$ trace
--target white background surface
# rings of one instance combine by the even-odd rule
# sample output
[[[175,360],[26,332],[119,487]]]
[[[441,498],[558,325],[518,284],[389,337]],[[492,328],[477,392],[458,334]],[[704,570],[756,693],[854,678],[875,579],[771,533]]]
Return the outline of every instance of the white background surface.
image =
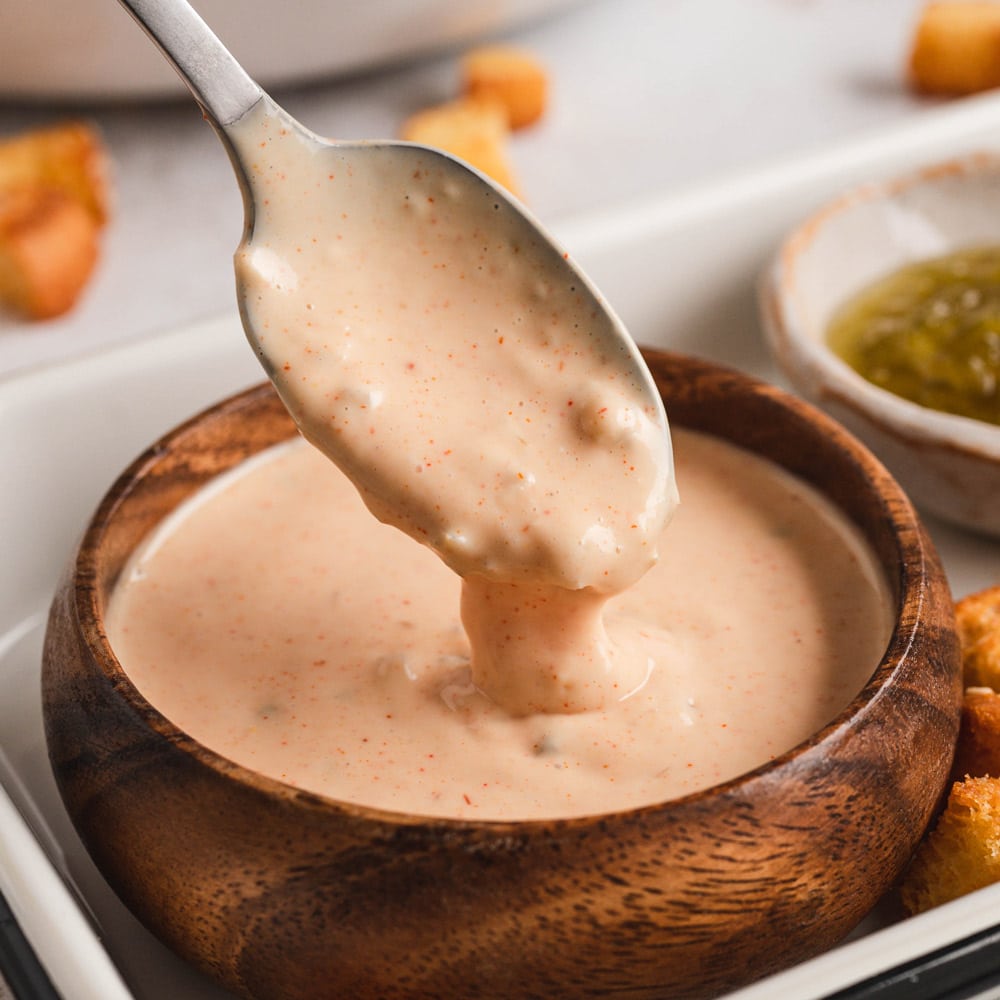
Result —
[[[516,135],[510,150],[528,204],[559,235],[566,219],[646,201],[875,132],[884,125],[930,112],[937,102],[918,99],[906,88],[902,66],[920,0],[586,0],[563,13],[513,32],[508,38],[535,51],[551,71],[552,107],[542,124]],[[241,232],[242,207],[226,156],[192,101],[182,95],[174,102],[101,104],[41,101],[0,104],[0,134],[78,113],[98,122],[114,157],[116,206],[98,273],[78,308],[66,318],[32,326],[0,315],[0,374],[229,311],[233,308],[232,252]],[[288,90],[273,87],[273,95],[315,132],[339,138],[395,137],[407,114],[455,95],[457,53],[447,52],[360,76]],[[11,40],[14,8],[0,9],[0,63]],[[36,54],[39,88],[60,57],[59,51]],[[161,58],[136,26],[132,42],[148,61]],[[69,44],[100,44],[79,31]],[[368,0],[372,18],[387,0]]]
[[[789,224],[850,182],[947,156],[955,149],[1000,142],[1000,95],[950,105],[917,98],[904,86],[903,59],[920,0],[589,0],[568,13],[518,31],[511,39],[535,50],[551,70],[553,105],[543,124],[514,138],[510,151],[529,205],[583,261],[641,341],[701,353],[769,376],[754,312],[753,287],[760,268]],[[0,133],[81,112],[100,123],[113,153],[117,204],[97,276],[77,310],[62,320],[34,325],[0,316],[0,460],[9,474],[0,494],[0,690],[0,748],[11,761],[3,780],[20,807],[37,821],[48,854],[84,888],[114,958],[138,998],[219,996],[136,927],[92,871],[61,810],[47,768],[37,704],[37,669],[44,613],[56,575],[98,497],[125,462],[158,433],[227,390],[260,377],[236,325],[231,257],[242,227],[239,196],[223,151],[189,99],[163,103],[55,105],[45,101],[0,104]],[[454,52],[348,79],[272,92],[292,113],[318,132],[345,138],[393,136],[406,115],[455,92]],[[832,952],[817,966],[801,966],[782,996],[803,997],[940,942],[947,926],[963,933],[996,917],[995,894],[907,924],[895,937],[862,939],[852,952]],[[957,593],[1000,581],[1000,546],[932,521],[931,529]],[[43,923],[52,907],[34,906],[28,891],[20,914]],[[30,368],[83,355],[89,359],[32,373]],[[104,356],[98,349],[126,341],[127,350]],[[224,321],[190,329],[192,321],[222,316]],[[135,43],[160,58],[136,28]],[[0,8],[0,61],[5,38]]]

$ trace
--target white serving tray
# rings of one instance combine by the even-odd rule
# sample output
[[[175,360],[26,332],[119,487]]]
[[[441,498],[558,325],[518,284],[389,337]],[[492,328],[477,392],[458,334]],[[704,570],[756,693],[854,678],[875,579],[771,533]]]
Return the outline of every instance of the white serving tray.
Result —
[[[225,995],[155,941],[118,902],[89,861],[60,804],[47,761],[40,715],[39,662],[46,610],[58,577],[97,501],[121,469],[152,440],[199,409],[262,378],[234,315],[0,382],[0,461],[5,484],[0,494],[0,770],[0,886],[65,1000],[118,1000],[131,994],[140,1000],[211,1000]],[[992,97],[964,103],[877,137],[715,186],[561,226],[558,235],[589,271],[641,343],[695,353],[774,379],[758,330],[754,294],[756,278],[783,231],[809,209],[849,184],[983,145],[981,135],[1000,135],[1000,101]],[[742,998],[818,998],[989,926],[1000,913],[1000,885],[891,927],[872,919],[849,943],[739,994]],[[1000,582],[1000,544],[929,520],[956,596]],[[79,899],[81,919],[53,920],[73,906]]]

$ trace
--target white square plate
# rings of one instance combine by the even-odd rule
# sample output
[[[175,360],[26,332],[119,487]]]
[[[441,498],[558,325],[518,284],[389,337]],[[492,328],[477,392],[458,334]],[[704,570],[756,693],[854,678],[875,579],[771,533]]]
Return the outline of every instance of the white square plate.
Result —
[[[214,401],[262,378],[234,315],[0,382],[0,461],[5,485],[0,494],[0,542],[4,571],[0,581],[0,777],[10,797],[0,795],[0,892],[4,893],[66,999],[85,998],[212,998],[224,995],[159,945],[117,901],[90,862],[62,810],[48,764],[40,716],[39,661],[46,609],[60,573],[90,513],[120,470],[161,433]],[[1000,102],[991,99],[972,101],[877,138],[649,205],[563,226],[558,235],[589,271],[641,343],[699,354],[774,379],[757,327],[754,289],[757,276],[783,231],[809,209],[851,183],[978,146],[982,135],[1000,135]],[[886,927],[872,919],[851,942],[739,995],[746,997],[818,998],[997,922],[999,885],[902,924]],[[1000,545],[931,520],[929,526],[957,596],[1000,581]],[[60,873],[91,920],[63,917],[72,899],[52,869]],[[129,987],[122,986],[102,950],[101,941]],[[35,840],[22,829],[12,801],[34,832]]]

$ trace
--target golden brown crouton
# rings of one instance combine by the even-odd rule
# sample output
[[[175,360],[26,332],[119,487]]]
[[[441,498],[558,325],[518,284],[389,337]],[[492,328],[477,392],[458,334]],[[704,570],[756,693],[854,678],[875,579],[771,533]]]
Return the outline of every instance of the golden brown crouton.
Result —
[[[979,777],[953,784],[945,809],[931,833],[924,839],[904,877],[901,889],[901,900],[908,913],[916,914],[1000,880],[1000,778]]]
[[[495,45],[475,49],[466,54],[461,63],[461,72],[463,93],[474,98],[497,100],[506,108],[511,129],[516,129],[532,124],[542,117],[546,107],[548,91],[548,79],[545,70],[535,57],[521,50],[507,46]]]
[[[0,140],[0,191],[29,185],[38,185],[64,192],[82,204],[98,223],[106,222],[110,211],[109,160],[100,138],[94,129],[83,123],[70,122],[25,132]]]
[[[0,303],[32,319],[48,319],[67,311],[76,301],[92,273],[98,257],[99,234],[110,213],[109,159],[97,132],[85,124],[72,122],[29,131],[0,141]]]
[[[969,776],[974,777],[989,776],[1000,779],[1000,694],[986,688],[969,688],[964,695],[960,730],[952,776],[958,781]]]
[[[405,123],[401,133],[403,139],[443,150],[467,162],[516,194],[517,185],[507,159],[506,144],[508,129],[506,112],[499,102],[466,98],[427,109],[414,115]]]
[[[909,73],[912,86],[923,92],[944,95],[966,95],[1000,86],[1000,3],[983,0],[947,0],[947,2],[931,2],[922,10],[915,32],[909,60]]]
[[[98,256],[99,224],[79,200],[58,189],[33,185],[23,185],[0,191],[0,300],[31,318],[42,319],[54,317],[68,310],[76,301],[91,273]]]
[[[954,782],[943,813],[932,831],[924,838],[904,876],[900,891],[903,904],[910,913],[917,913],[1000,880],[1000,681],[1000,586],[973,593],[955,604],[966,687],[953,771]]]
[[[968,596],[957,602],[955,610],[959,636],[962,649],[964,682],[967,687],[986,687],[1000,692],[1000,586],[986,589]]]

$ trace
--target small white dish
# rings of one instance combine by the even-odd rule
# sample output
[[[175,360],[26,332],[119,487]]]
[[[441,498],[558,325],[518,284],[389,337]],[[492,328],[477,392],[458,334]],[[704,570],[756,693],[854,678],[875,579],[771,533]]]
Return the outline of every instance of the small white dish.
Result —
[[[929,166],[903,177],[860,186],[821,208],[788,234],[762,280],[759,303],[766,337],[774,359],[799,393],[819,405],[865,441],[895,475],[917,505],[952,522],[993,535],[1000,535],[1000,426],[925,408],[871,384],[832,352],[826,342],[826,327],[836,308],[869,283],[909,263],[967,247],[1000,244],[1000,156],[982,153]]]

